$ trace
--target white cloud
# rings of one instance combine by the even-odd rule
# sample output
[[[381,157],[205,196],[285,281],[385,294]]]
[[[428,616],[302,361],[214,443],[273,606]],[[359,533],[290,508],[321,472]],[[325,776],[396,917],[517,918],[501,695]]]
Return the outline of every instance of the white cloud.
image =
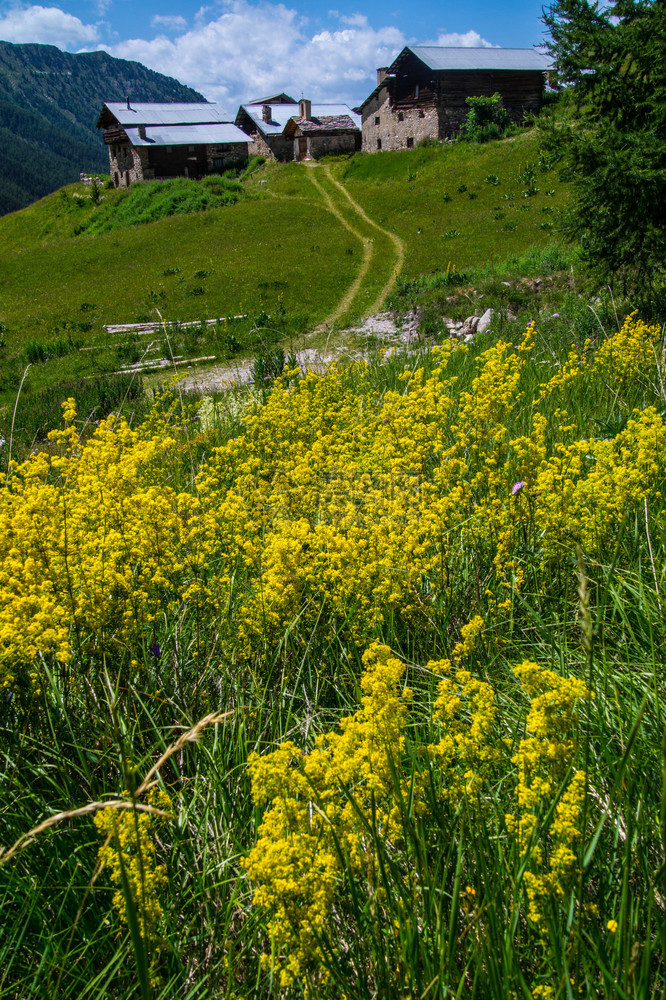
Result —
[[[285,3],[268,0],[211,0],[197,10],[190,28],[183,16],[155,15],[150,23],[157,33],[155,37],[128,39],[102,45],[100,35],[107,25],[89,25],[55,7],[40,6],[16,7],[0,18],[0,37],[10,41],[47,42],[69,50],[103,48],[118,57],[135,60],[195,88],[211,100],[218,100],[230,117],[235,115],[239,103],[284,90],[298,100],[302,94],[316,102],[344,102],[354,106],[364,99],[376,85],[376,67],[389,65],[404,46],[415,41],[390,25],[373,27],[364,14],[329,12],[337,25],[330,30],[308,31],[308,20]],[[465,33],[442,33],[429,44],[472,46],[491,46],[478,32],[471,30]],[[97,0],[98,4],[106,6],[111,0]]]
[[[179,15],[154,15],[151,20],[151,27],[162,27],[168,30],[181,30],[187,27],[187,22],[185,18]]]
[[[354,14],[350,16],[340,15],[335,15],[339,16],[339,20],[343,23],[349,26],[353,26],[361,28],[367,27],[368,21],[367,17],[359,13]]]
[[[65,50],[94,46],[99,39],[99,32],[97,26],[84,24],[79,18],[65,12],[56,7],[44,7],[40,5],[33,5],[26,8],[16,8],[0,17],[0,38],[6,41],[15,43],[30,42],[51,44]]]
[[[470,30],[464,34],[456,33],[440,33],[433,44],[440,46],[451,47],[493,47],[492,43],[484,39],[475,30]]]
[[[239,103],[284,90],[297,99],[302,93],[314,101],[341,101],[355,105],[374,88],[376,67],[388,64],[408,41],[400,30],[392,27],[372,28],[361,14],[347,19],[340,29],[309,34],[307,24],[298,12],[282,3],[250,3],[245,0],[233,0],[222,7],[201,7],[196,16],[194,26],[176,37],[136,38],[105,46],[112,55],[137,60],[160,72],[173,76],[203,93],[208,99],[219,101],[230,116],[235,114]]]

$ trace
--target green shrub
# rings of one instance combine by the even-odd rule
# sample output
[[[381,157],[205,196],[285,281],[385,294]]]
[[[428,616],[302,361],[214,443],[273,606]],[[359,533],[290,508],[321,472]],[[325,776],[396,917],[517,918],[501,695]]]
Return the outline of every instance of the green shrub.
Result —
[[[285,353],[281,346],[272,350],[268,349],[264,350],[257,354],[252,365],[252,380],[256,388],[261,389],[270,388],[274,382],[282,373],[285,367]]]
[[[445,270],[437,270],[410,280],[403,279],[398,281],[396,288],[390,300],[390,304],[398,307],[405,305],[398,300],[412,297],[416,294],[428,290],[465,285],[469,283],[470,277],[466,272],[456,270],[455,266],[450,262]]]
[[[118,197],[101,205],[87,220],[77,226],[75,235],[85,232],[95,234],[152,222],[172,215],[193,213],[233,204],[244,197],[245,189],[236,177],[211,175],[199,180],[184,178],[137,183]]]
[[[495,93],[491,97],[479,96],[466,98],[466,103],[470,108],[462,128],[462,137],[468,142],[483,142],[498,138],[504,133],[511,124],[508,114],[502,103],[502,99],[500,93]]]
[[[43,363],[53,358],[66,356],[77,351],[83,342],[74,339],[69,331],[66,336],[56,336],[49,341],[29,340],[25,343],[24,354],[27,362],[31,364]],[[82,328],[87,324],[76,324]],[[66,331],[70,324],[65,324]]]

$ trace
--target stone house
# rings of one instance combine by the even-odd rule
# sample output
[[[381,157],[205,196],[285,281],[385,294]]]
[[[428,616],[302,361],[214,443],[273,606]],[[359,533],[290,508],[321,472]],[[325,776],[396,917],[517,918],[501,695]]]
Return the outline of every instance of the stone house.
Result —
[[[363,150],[369,152],[411,148],[424,139],[444,140],[459,132],[469,110],[465,99],[470,96],[491,96],[498,91],[509,116],[518,124],[526,112],[538,112],[541,104],[546,74],[551,67],[550,58],[532,49],[420,46],[406,46],[390,66],[377,69],[377,87],[361,105]]]
[[[361,148],[361,116],[346,105],[340,104],[313,104],[308,100],[303,99],[299,102],[276,101],[272,103],[256,101],[241,105],[234,123],[252,138],[251,151],[283,162],[296,160],[315,159],[327,154],[352,153]]]
[[[195,178],[243,165],[249,157],[249,137],[233,124],[225,120],[220,106],[213,103],[131,103],[128,98],[126,103],[105,103],[96,126],[103,129],[104,140],[108,148],[111,177],[116,187],[128,187],[136,181],[173,178],[181,176]]]

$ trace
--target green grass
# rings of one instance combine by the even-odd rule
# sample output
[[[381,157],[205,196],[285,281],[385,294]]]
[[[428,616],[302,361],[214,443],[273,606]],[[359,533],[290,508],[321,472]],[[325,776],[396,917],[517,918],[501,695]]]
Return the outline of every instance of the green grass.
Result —
[[[356,260],[346,252],[355,242],[331,215],[309,202],[301,202],[296,213],[290,203],[253,201],[185,216],[176,216],[117,232],[52,240],[24,250],[5,253],[0,271],[1,322],[5,325],[3,356],[6,368],[23,369],[27,342],[50,342],[70,332],[82,347],[97,347],[32,367],[27,387],[41,387],[58,379],[92,375],[106,371],[113,358],[106,349],[121,338],[111,338],[102,330],[103,324],[157,320],[159,311],[166,321],[249,315],[246,331],[282,310],[287,316],[285,332],[296,335],[317,325],[353,279]],[[0,396],[7,407],[13,399],[15,377]],[[215,353],[200,343],[193,345],[195,355]]]
[[[353,322],[369,309],[394,268],[395,249],[387,237],[360,218],[319,168],[317,189],[307,168],[294,164],[268,164],[237,182],[226,178],[139,185],[128,192],[104,189],[97,204],[83,185],[74,185],[0,221],[0,324],[4,326],[0,402],[7,417],[26,364],[34,359],[23,390],[28,394],[60,381],[106,375],[118,365],[118,356],[136,360],[141,350],[103,332],[104,324],[156,320],[159,312],[168,322],[248,314],[247,325],[235,328],[233,352],[215,337],[182,338],[176,352],[192,357],[213,355],[220,360],[252,350],[267,337],[292,342],[321,322],[344,296],[362,264],[365,240],[372,241],[373,265],[342,321]],[[457,144],[333,161],[330,168],[374,222],[400,236],[407,248],[401,287],[427,273],[445,270],[450,262],[482,282],[489,265],[499,277],[508,258],[527,274],[543,263],[538,248],[552,246],[551,256],[559,253],[550,227],[568,194],[553,172],[536,172],[538,193],[526,199],[526,165],[538,162],[535,136],[530,133],[482,146]],[[356,231],[350,233],[327,208],[321,188]],[[213,208],[214,200],[243,197],[235,203]],[[63,342],[75,345],[72,352],[54,349]],[[393,300],[398,308],[410,303],[405,295]],[[267,326],[268,333],[257,336],[249,331]],[[183,211],[152,221],[157,214]]]
[[[150,223],[169,216],[198,212],[234,204],[244,196],[246,190],[238,180],[228,177],[212,175],[199,181],[182,178],[176,178],[165,181],[151,181],[134,185],[119,196],[95,208],[92,214],[75,228],[74,233],[86,232],[90,235],[108,232],[126,228],[130,226]]]
[[[128,194],[105,190],[106,201],[95,207],[89,198],[74,199],[69,188],[0,221],[0,252],[4,258],[0,278],[0,319],[19,340],[23,331],[42,330],[52,316],[56,322],[70,318],[92,294],[102,323],[122,322],[145,310],[147,292],[165,293],[168,319],[186,320],[203,314],[160,273],[169,266],[177,266],[185,277],[202,268],[215,272],[206,285],[208,315],[237,312],[240,300],[253,298],[259,280],[286,276],[290,286],[284,297],[288,312],[306,305],[314,322],[332,307],[358,261],[356,241],[337,231],[340,225],[325,209],[304,168],[298,164],[269,167],[246,186],[254,194],[264,195],[262,200],[148,224],[139,231],[112,235],[70,237],[73,229],[84,225],[90,234],[132,209],[133,218],[152,210],[143,203],[157,197],[161,186],[143,185]],[[538,176],[539,194],[524,200],[520,168],[537,159],[536,138],[530,134],[483,146],[456,145],[369,156],[360,155],[333,168],[374,221],[400,235],[407,245],[406,278],[453,263],[460,269],[526,251],[530,246],[552,243],[551,218],[542,208],[561,209],[567,191],[552,172]],[[164,198],[172,191],[196,187],[196,182],[166,184]],[[501,179],[497,187],[482,182],[492,172]],[[354,251],[340,260],[335,254],[342,248]],[[505,212],[505,220],[495,221],[496,208]],[[455,193],[463,177],[468,191]]]
[[[553,220],[566,204],[569,190],[554,170],[542,171],[538,164],[539,156],[535,134],[529,133],[482,145],[461,143],[404,151],[358,156],[340,168],[340,174],[353,196],[361,202],[373,219],[396,232],[406,242],[408,250],[404,275],[409,279],[438,267],[445,269],[449,261],[464,270],[524,253],[530,248],[552,243],[554,234]],[[525,184],[525,166],[534,164],[536,185]],[[485,178],[492,175],[498,178],[498,184],[485,183]],[[525,197],[535,186],[537,193]]]

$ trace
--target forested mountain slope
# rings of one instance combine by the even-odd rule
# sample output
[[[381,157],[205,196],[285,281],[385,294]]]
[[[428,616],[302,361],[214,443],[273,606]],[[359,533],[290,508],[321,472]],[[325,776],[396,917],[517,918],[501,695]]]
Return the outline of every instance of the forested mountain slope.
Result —
[[[110,100],[123,100],[128,96],[137,101],[202,101],[202,95],[171,78],[148,69],[139,63],[114,58],[104,52],[69,54],[49,45],[29,44],[16,45],[0,40],[0,215],[21,208],[63,185],[77,180],[81,171],[102,171],[108,169],[108,159],[104,145],[95,127],[101,104]]]

